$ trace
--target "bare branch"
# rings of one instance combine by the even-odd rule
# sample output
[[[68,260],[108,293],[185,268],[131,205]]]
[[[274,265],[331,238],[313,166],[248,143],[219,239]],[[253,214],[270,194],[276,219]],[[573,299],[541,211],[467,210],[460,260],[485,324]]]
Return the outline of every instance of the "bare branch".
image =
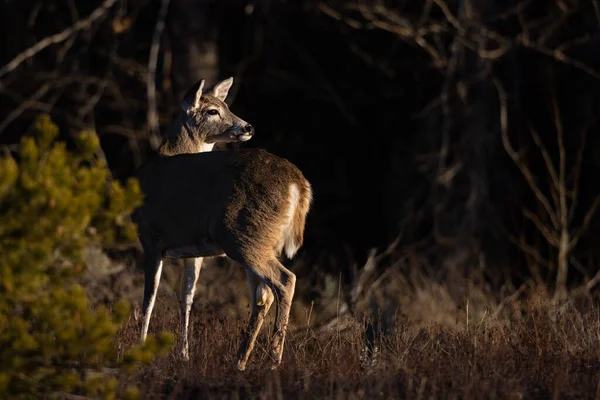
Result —
[[[40,99],[50,91],[59,88],[64,88],[68,85],[80,81],[85,81],[86,84],[93,84],[99,86],[99,91],[102,86],[107,86],[110,82],[93,77],[86,77],[78,75],[70,75],[57,79],[53,73],[43,77],[45,81],[29,98],[24,99],[5,88],[0,85],[0,92],[20,104],[15,109],[10,112],[7,116],[0,124],[0,135],[13,122],[25,112],[29,109],[33,109],[45,112],[49,112],[53,109],[53,104],[56,99],[49,104],[40,102]],[[81,123],[75,123],[73,119],[66,118],[77,126],[81,126]]]
[[[600,204],[600,196],[597,196],[594,201],[592,205],[588,211],[585,216],[582,224],[575,235],[574,234],[569,244],[569,249],[573,249],[577,244],[583,234],[586,231]]]
[[[461,35],[465,34],[464,33],[464,29],[456,17],[453,15],[448,6],[443,0],[433,0],[436,4],[441,10],[448,21],[449,22],[456,28]]]
[[[597,21],[598,21],[598,27],[600,30],[600,4],[596,1],[592,1]]]
[[[544,237],[547,241],[549,243],[555,247],[558,247],[559,243],[558,239],[553,234],[552,229],[544,224],[536,214],[527,209],[522,209],[522,212],[525,218],[533,222],[538,230]]]
[[[80,117],[86,116],[89,112],[93,110],[100,100],[104,93],[110,81],[109,77],[110,73],[108,72],[106,77],[100,84],[95,94],[89,98],[89,100],[79,109],[78,113]]]
[[[501,12],[491,18],[491,21],[506,20],[514,15],[518,15],[523,13],[521,12],[534,1],[532,0],[524,0],[502,12]]]
[[[424,5],[423,7],[423,11],[421,14],[419,21],[418,26],[423,26],[429,19],[432,7],[432,4],[434,0],[426,0]]]
[[[589,293],[599,282],[600,284],[600,271],[598,271],[594,276],[593,278],[588,281],[585,285],[585,290]]]
[[[497,318],[504,308],[511,303],[517,299],[529,286],[533,286],[531,280],[528,280],[521,285],[514,293],[507,297],[503,299],[494,312],[491,316],[493,318]]]
[[[43,1],[39,1],[35,3],[35,4],[31,9],[31,10],[27,19],[27,27],[30,29],[34,26],[41,10],[43,6]]]
[[[534,50],[540,53],[550,57],[559,62],[570,66],[580,70],[588,74],[597,79],[600,79],[600,72],[590,67],[582,62],[569,57],[562,52],[555,49],[548,48],[548,47],[529,42],[530,41],[523,40],[523,36],[521,36],[517,39],[519,39],[522,45],[527,48]]]
[[[0,134],[15,120],[27,110],[34,107],[38,102],[49,90],[53,85],[47,82],[41,86],[25,101],[21,103],[18,107],[11,111],[7,117],[0,123]]]
[[[460,37],[459,39],[466,47],[470,49],[478,55],[478,57],[484,60],[493,60],[498,59],[505,55],[513,46],[508,42],[502,42],[497,48],[489,50],[484,48],[485,38],[479,37],[476,43],[471,42],[464,38]]]
[[[583,129],[579,148],[575,163],[574,170],[574,179],[572,187],[572,196],[571,207],[570,207],[568,220],[571,222],[575,214],[575,211],[577,207],[579,190],[579,183],[580,179],[581,167],[583,160],[583,156],[587,139],[587,135],[589,130],[590,122]]]
[[[0,69],[0,77],[1,77],[13,71],[22,63],[26,60],[32,57],[49,46],[55,44],[59,43],[67,39],[73,34],[82,30],[90,27],[91,24],[103,16],[118,0],[106,0],[86,18],[79,21],[73,25],[59,33],[45,38],[38,42],[34,45],[18,55],[11,61]]]
[[[108,86],[112,81],[110,78],[111,77],[114,65],[114,57],[110,57],[109,60],[108,66],[106,70],[104,78],[99,82],[97,90],[95,94],[89,98],[89,99],[78,111],[79,116],[83,117],[93,110],[100,100],[104,94]],[[112,46],[111,54],[116,54],[118,45],[116,44]]]
[[[544,207],[555,228],[559,227],[557,215],[552,208],[549,200],[542,192],[535,180],[529,168],[522,160],[520,156],[511,145],[508,132],[507,99],[506,93],[500,81],[493,75],[491,75],[493,81],[497,89],[500,103],[500,120],[502,141],[506,151],[517,166],[526,180],[530,188],[534,193],[536,197]]]
[[[552,160],[537,131],[532,127],[528,125],[528,129],[535,143],[543,157],[545,164],[547,170],[550,177],[551,185],[549,185],[551,194],[553,198],[556,207],[558,208],[560,204],[560,198],[556,195],[554,190],[552,190],[552,185],[556,189],[556,193],[560,193],[560,181],[555,168],[554,167]]]
[[[559,214],[561,225],[561,229],[565,230],[568,229],[568,217],[569,211],[567,202],[566,175],[566,150],[564,145],[563,128],[558,101],[554,84],[550,85],[551,95],[551,101],[555,126],[557,134],[557,141],[559,153],[559,180],[558,184],[560,208]]]
[[[447,64],[445,59],[440,54],[436,48],[425,39],[425,34],[421,29],[417,33],[410,24],[406,25],[400,25],[383,21],[377,18],[376,17],[371,9],[363,4],[359,4],[359,10],[364,18],[370,22],[375,27],[397,35],[401,39],[410,43],[416,43],[428,53],[432,59],[436,68],[444,68]],[[386,14],[392,14],[394,11],[388,10]],[[389,15],[385,16],[389,19]]]
[[[587,34],[564,43],[560,45],[556,48],[556,51],[561,52],[561,53],[573,47],[574,47],[588,43],[593,39],[599,37],[600,35],[597,33],[594,35]]]
[[[159,122],[157,110],[156,92],[156,88],[155,84],[157,63],[160,46],[160,42],[165,23],[165,21],[168,11],[170,0],[162,0],[152,40],[148,65],[147,86],[148,108],[147,118],[148,120],[148,127],[151,135],[159,135]]]
[[[556,32],[568,21],[568,17],[572,14],[570,13],[562,13],[561,16],[551,21],[546,25],[544,30],[538,37],[536,43],[539,45],[544,45],[552,36]]]
[[[127,59],[120,57],[112,51],[108,51],[104,49],[97,49],[94,51],[98,54],[108,58],[114,65],[120,69],[125,73],[134,78],[141,83],[146,83],[148,73],[147,66],[142,64],[131,58]]]
[[[532,257],[535,261],[544,266],[548,267],[549,263],[538,251],[538,250],[526,242],[523,238],[519,239],[510,234],[508,236],[510,241],[521,249],[525,253]]]
[[[502,57],[512,49],[518,45],[522,46],[553,58],[557,62],[565,64],[580,70],[600,80],[600,71],[594,69],[582,62],[566,55],[565,50],[588,42],[595,36],[585,35],[553,48],[546,46],[545,42],[553,35],[554,31],[564,24],[574,13],[574,9],[562,14],[559,21],[549,26],[550,21],[543,19],[534,24],[525,24],[524,9],[531,4],[531,0],[524,0],[504,13],[493,18],[491,20],[506,19],[515,13],[522,28],[522,32],[515,37],[507,37],[478,23],[472,16],[468,16],[468,30],[461,22],[461,18],[453,14],[450,8],[445,0],[433,0],[444,16],[444,21],[431,22],[427,27],[422,28],[423,23],[430,19],[429,10],[431,1],[427,2],[420,17],[419,28],[415,29],[409,19],[400,16],[392,10],[382,5],[368,6],[361,1],[356,7],[362,15],[370,24],[365,25],[354,19],[345,16],[321,3],[319,6],[324,13],[356,29],[378,28],[393,33],[406,42],[415,43],[423,48],[430,56],[434,62],[435,67],[441,69],[447,67],[447,60],[443,54],[443,49],[437,49],[434,44],[439,38],[439,34],[428,40],[427,35],[433,33],[451,33],[453,27],[456,38],[465,46],[472,50],[482,59],[496,60]],[[545,28],[544,32],[537,32],[537,40],[532,40],[530,32],[532,25],[541,28]],[[497,46],[491,49],[486,48],[486,38],[495,41]],[[593,2],[597,14],[600,22],[600,6]],[[460,6],[461,10],[466,7]]]
[[[347,17],[330,7],[326,4],[322,2],[318,3],[318,8],[324,13],[332,18],[343,22],[355,29],[362,29],[362,24],[358,21],[352,18]]]

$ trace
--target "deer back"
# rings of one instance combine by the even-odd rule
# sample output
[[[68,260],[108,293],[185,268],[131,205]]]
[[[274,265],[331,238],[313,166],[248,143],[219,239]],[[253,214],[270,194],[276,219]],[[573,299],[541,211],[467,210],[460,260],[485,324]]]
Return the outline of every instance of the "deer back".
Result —
[[[232,239],[236,242],[235,246],[247,252],[281,247],[283,226],[290,220],[290,197],[295,189],[300,200],[310,195],[310,186],[300,171],[288,161],[259,149],[248,149],[235,151],[177,155],[168,157],[159,157],[143,166],[137,174],[145,197],[143,205],[135,212],[134,219],[139,224],[140,234],[148,236],[165,249],[188,245],[201,241],[227,246]]]

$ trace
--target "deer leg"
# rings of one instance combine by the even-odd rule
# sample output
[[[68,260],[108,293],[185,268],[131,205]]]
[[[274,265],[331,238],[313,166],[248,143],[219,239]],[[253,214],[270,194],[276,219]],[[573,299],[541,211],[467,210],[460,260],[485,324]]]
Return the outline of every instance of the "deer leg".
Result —
[[[296,278],[294,274],[283,266],[277,259],[272,259],[264,265],[249,265],[248,267],[253,274],[259,277],[262,282],[270,287],[273,292],[275,298],[277,310],[274,329],[275,333],[271,346],[270,353],[272,363],[271,368],[274,369],[278,367],[282,360],[283,349],[289,316],[293,297],[295,289]]]
[[[161,275],[163,262],[161,257],[152,254],[149,252],[144,255],[144,271],[145,275],[144,284],[144,296],[142,306],[142,315],[143,321],[141,335],[141,342],[144,342],[146,338],[152,312],[154,306]]]
[[[293,273],[283,266],[277,259],[270,261],[269,266],[273,277],[269,283],[275,294],[277,305],[277,315],[274,328],[275,334],[271,346],[270,353],[272,361],[271,369],[275,369],[281,364],[284,344],[285,340],[290,312],[295,289],[296,277]]]
[[[181,292],[181,344],[180,353],[184,360],[189,360],[189,347],[188,336],[189,320],[191,309],[193,303],[196,284],[202,266],[203,258],[199,257],[192,259],[186,259],[185,258]]]
[[[265,318],[274,300],[274,295],[267,285],[254,273],[250,269],[246,269],[247,275],[250,286],[251,294],[252,309],[247,330],[240,344],[238,352],[238,359],[237,368],[241,371],[245,370],[250,354],[254,348],[256,339],[259,333]]]

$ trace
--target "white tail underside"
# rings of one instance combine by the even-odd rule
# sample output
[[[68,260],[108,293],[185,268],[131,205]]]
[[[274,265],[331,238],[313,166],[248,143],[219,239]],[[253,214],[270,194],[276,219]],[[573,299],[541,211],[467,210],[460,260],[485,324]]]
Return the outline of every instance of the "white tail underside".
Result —
[[[293,233],[293,221],[294,217],[300,198],[300,193],[296,184],[291,184],[289,188],[289,198],[288,200],[289,204],[288,215],[286,223],[283,234],[284,234],[284,249],[287,257],[291,259],[294,256],[298,249],[298,243],[296,243]]]

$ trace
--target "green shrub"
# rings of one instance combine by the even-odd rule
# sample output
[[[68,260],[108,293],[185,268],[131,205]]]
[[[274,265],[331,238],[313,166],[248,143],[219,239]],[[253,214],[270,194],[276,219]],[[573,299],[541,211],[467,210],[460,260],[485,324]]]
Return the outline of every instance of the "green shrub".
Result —
[[[108,398],[117,397],[119,384],[115,377],[108,377],[107,372],[131,371],[171,345],[172,336],[163,335],[131,350],[118,360],[113,337],[129,310],[128,303],[117,303],[110,312],[105,307],[89,308],[85,290],[76,282],[83,267],[82,249],[91,244],[110,245],[131,241],[135,236],[135,227],[127,217],[143,198],[136,180],[129,180],[125,187],[110,179],[110,173],[104,161],[95,156],[99,147],[98,137],[92,132],[84,131],[78,135],[74,152],[67,150],[65,144],[56,140],[59,128],[46,116],[41,116],[35,122],[31,132],[22,139],[16,159],[7,153],[0,157],[0,398],[25,398],[58,397],[66,393]],[[136,388],[125,388],[119,397],[135,397]]]

